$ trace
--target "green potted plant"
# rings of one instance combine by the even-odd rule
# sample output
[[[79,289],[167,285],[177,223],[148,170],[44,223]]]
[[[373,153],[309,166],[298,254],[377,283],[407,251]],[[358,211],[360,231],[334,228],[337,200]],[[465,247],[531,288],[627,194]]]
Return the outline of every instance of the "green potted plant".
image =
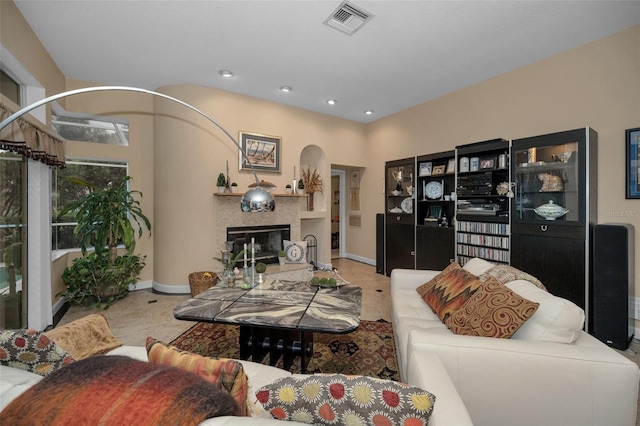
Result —
[[[301,178],[298,182],[297,189],[297,193],[300,194],[304,194],[304,190],[305,188],[304,183],[302,179]]]
[[[236,182],[232,182],[231,185],[231,192],[233,193],[237,193],[238,191],[238,186]]]
[[[287,194],[291,194],[292,192],[292,186],[289,184],[287,184],[285,188],[286,195]]]
[[[130,285],[135,285],[140,272],[144,268],[146,256],[134,254],[136,239],[141,237],[145,229],[151,231],[151,223],[141,209],[138,197],[142,196],[142,192],[129,190],[128,185],[130,178],[127,176],[119,182],[112,183],[106,189],[72,178],[73,182],[86,187],[89,191],[76,201],[66,206],[60,213],[61,217],[73,212],[77,222],[74,233],[79,240],[82,256],[74,260],[72,265],[65,269],[62,278],[67,290],[61,293],[71,302],[85,304],[95,299],[97,306],[107,308],[118,299],[126,295]],[[123,245],[126,253],[122,255],[117,254],[119,245]],[[88,247],[93,247],[94,251],[87,255]]]
[[[267,267],[265,263],[261,262],[259,262],[255,264],[255,271],[258,275],[257,283],[262,285],[263,281],[263,275],[266,271]]]
[[[285,265],[286,257],[286,252],[283,250],[279,250],[278,255],[278,260],[280,265]]]
[[[223,193],[225,189],[226,185],[226,179],[224,173],[221,172],[218,176],[217,181],[217,188],[219,193]]]

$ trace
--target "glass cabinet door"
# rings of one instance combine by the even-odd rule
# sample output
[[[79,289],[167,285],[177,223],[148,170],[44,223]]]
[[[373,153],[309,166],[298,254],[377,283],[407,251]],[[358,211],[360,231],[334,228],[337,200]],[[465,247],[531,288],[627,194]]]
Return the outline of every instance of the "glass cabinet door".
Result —
[[[580,175],[580,145],[579,141],[570,141],[562,142],[554,141],[547,145],[541,140],[537,146],[519,147],[513,146],[513,161],[515,172],[513,176],[515,180],[514,202],[512,214],[514,222],[525,222],[545,224],[549,224],[584,221],[584,195],[580,192],[581,182],[585,180]]]
[[[414,207],[413,199],[414,191],[413,176],[414,178],[414,169],[413,158],[405,162],[396,161],[387,163],[386,189],[387,201],[387,214],[397,214],[412,215]]]

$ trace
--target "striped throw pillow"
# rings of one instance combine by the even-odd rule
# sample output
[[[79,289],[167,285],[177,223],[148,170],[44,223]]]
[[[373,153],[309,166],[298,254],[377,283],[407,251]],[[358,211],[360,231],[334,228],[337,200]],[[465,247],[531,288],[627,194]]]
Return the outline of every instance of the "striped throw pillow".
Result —
[[[167,365],[180,368],[196,374],[211,383],[218,385],[235,399],[239,407],[240,415],[247,416],[249,412],[247,399],[248,385],[248,379],[240,362],[228,359],[218,359],[188,352],[166,344],[149,336],[146,342],[146,346],[149,362],[156,364]]]

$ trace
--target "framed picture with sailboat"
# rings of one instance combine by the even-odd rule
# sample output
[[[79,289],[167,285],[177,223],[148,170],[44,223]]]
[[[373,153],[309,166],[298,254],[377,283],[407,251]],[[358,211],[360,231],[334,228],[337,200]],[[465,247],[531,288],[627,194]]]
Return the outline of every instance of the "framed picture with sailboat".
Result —
[[[280,173],[281,141],[281,137],[245,132],[239,132],[239,143],[243,152],[245,152],[246,157],[239,151],[239,171],[250,171],[251,168],[247,161],[248,158],[256,170]]]

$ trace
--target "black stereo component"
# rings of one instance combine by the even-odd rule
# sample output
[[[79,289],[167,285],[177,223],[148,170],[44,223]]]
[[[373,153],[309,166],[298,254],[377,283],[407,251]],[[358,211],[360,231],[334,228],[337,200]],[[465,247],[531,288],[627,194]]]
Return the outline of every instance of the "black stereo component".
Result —
[[[464,175],[458,176],[458,186],[480,186],[488,184],[491,185],[492,181],[492,172],[486,172],[482,173],[469,175]]]
[[[490,195],[493,189],[492,180],[492,172],[485,172],[476,174],[458,176],[457,195],[459,196]]]

